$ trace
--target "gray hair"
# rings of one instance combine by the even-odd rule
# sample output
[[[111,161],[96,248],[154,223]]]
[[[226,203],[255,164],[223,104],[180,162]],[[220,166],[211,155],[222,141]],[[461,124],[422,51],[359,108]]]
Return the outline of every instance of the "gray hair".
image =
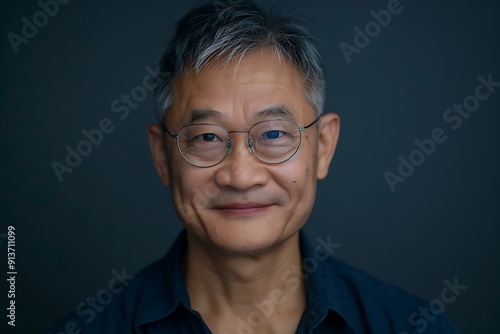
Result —
[[[225,65],[232,60],[240,60],[247,52],[260,49],[264,47],[270,47],[279,59],[283,58],[300,69],[303,79],[305,97],[315,110],[318,116],[322,114],[324,105],[325,89],[324,71],[320,55],[313,42],[313,38],[305,24],[305,19],[292,13],[276,15],[265,12],[250,0],[217,0],[199,6],[193,9],[184,16],[178,24],[174,36],[165,49],[159,63],[159,74],[157,78],[157,86],[155,90],[155,106],[157,119],[162,122],[168,110],[174,101],[174,80],[187,74],[188,66],[198,74],[213,61],[218,61]]]

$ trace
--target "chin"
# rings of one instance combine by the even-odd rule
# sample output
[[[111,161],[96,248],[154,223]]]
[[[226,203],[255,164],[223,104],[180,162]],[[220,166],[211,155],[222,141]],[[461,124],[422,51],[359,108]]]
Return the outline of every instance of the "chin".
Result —
[[[215,225],[205,229],[209,242],[222,252],[226,254],[235,255],[247,255],[260,253],[264,252],[270,248],[283,242],[286,238],[284,234],[286,225],[281,226],[260,220],[259,222],[246,221],[240,222],[231,221],[219,222]]]
[[[223,253],[227,255],[240,256],[244,256],[262,253],[268,250],[270,248],[268,247],[257,248],[255,247],[230,247],[230,248],[226,246],[226,247],[222,246],[218,249]]]

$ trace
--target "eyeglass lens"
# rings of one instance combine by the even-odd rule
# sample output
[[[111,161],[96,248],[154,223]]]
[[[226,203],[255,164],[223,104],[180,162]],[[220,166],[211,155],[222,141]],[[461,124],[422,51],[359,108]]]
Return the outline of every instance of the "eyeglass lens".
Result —
[[[229,132],[221,126],[212,124],[193,124],[185,127],[180,130],[178,134],[178,144],[179,150],[186,160],[191,163],[198,166],[212,166],[222,161],[229,151],[231,147],[232,143]],[[249,140],[248,144],[250,149],[259,160],[269,163],[279,163],[288,159],[294,155],[297,150],[301,140],[301,135],[299,129],[295,123],[285,120],[272,120],[258,123],[251,128],[248,133]]]

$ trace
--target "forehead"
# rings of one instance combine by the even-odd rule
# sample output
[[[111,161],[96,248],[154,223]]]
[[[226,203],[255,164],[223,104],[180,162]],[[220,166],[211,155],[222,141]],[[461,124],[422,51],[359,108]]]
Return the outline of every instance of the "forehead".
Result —
[[[312,108],[307,102],[304,96],[303,80],[301,72],[287,60],[278,56],[270,49],[253,51],[238,59],[232,60],[226,63],[214,61],[206,66],[198,73],[191,68],[185,76],[177,79],[175,85],[175,100],[169,113],[173,117],[185,122],[201,111],[207,110],[218,111],[214,113],[208,113],[209,117],[217,115],[222,118],[233,118],[239,115],[247,119],[257,119],[270,115],[264,111],[275,108],[284,109],[289,112],[288,118],[294,118],[301,119],[303,113]]]

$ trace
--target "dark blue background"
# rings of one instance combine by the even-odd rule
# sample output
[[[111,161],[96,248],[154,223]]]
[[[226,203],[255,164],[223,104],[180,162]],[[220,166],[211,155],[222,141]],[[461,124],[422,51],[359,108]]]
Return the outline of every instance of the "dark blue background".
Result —
[[[500,88],[454,131],[442,119],[444,111],[474,93],[479,74],[500,81],[500,10],[496,0],[467,1],[402,0],[403,9],[348,65],[338,45],[343,41],[353,45],[354,26],[362,27],[372,19],[370,12],[387,8],[387,1],[307,1],[302,12],[313,20],[312,30],[318,38],[327,73],[327,111],[341,115],[341,136],[328,179],[320,182],[315,210],[306,228],[311,238],[329,235],[341,245],[335,256],[428,300],[440,297],[444,279],[457,280],[469,288],[445,310],[463,333],[496,333],[500,296],[499,189],[498,162]],[[150,157],[145,127],[154,120],[151,93],[122,121],[111,110],[110,103],[142,83],[147,66],[155,67],[161,49],[170,35],[174,23],[196,1],[72,1],[59,7],[59,13],[15,54],[7,37],[8,32],[21,33],[23,15],[30,19],[40,8],[36,1],[4,1],[0,4],[1,46],[1,220],[0,233],[7,233],[7,224],[17,227],[17,325],[13,333],[43,332],[62,315],[106,287],[113,269],[134,273],[166,252],[181,227],[172,207],[169,191],[161,185]],[[443,128],[449,138],[392,193],[382,174],[388,170],[396,173],[399,154],[407,157],[416,147],[413,140],[427,138],[435,127]],[[67,144],[74,148],[83,137],[81,130],[96,128],[103,117],[111,119],[116,128],[60,183],[50,165],[54,161],[64,162]],[[6,294],[5,278],[1,280],[0,296]],[[1,239],[2,254],[6,254],[5,239]],[[2,314],[2,328],[7,320]]]

